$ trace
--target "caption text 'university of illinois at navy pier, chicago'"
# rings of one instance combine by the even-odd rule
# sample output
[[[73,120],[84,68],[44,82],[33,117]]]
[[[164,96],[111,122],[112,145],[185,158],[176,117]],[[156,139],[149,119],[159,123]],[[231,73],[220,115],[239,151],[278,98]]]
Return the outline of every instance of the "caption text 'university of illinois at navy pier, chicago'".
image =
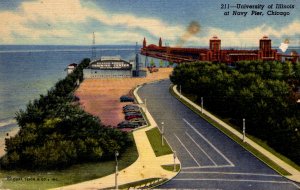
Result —
[[[293,10],[295,10],[296,5],[294,4],[231,4],[224,3],[220,4],[220,9],[225,12],[223,14],[226,16],[240,16],[244,17],[249,16],[287,16],[291,15]]]

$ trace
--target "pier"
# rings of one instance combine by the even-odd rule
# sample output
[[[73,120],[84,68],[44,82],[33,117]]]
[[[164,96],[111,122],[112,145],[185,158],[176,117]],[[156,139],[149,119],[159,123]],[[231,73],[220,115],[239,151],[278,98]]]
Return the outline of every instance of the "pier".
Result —
[[[277,51],[277,49],[273,49],[271,39],[264,35],[259,41],[259,49],[250,50],[226,49],[221,49],[221,40],[217,36],[213,36],[209,41],[209,48],[190,48],[178,47],[162,46],[162,41],[160,37],[158,45],[153,44],[147,45],[146,39],[144,38],[142,47],[140,51],[141,54],[147,57],[151,57],[163,60],[170,62],[179,64],[185,62],[206,61],[215,62],[232,63],[240,61],[253,61],[257,60],[266,61],[290,61],[295,64],[299,59],[299,54],[293,53],[290,55],[282,54]]]

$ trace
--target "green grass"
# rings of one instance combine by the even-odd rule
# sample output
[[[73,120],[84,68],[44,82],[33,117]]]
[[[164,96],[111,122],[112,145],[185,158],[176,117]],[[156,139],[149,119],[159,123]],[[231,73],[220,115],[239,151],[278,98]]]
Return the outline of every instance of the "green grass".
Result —
[[[146,121],[147,128],[149,125],[150,127],[150,123],[147,117],[146,116],[146,115],[143,109],[141,108],[140,107],[141,114],[142,112],[143,117]]]
[[[207,116],[203,114],[192,106],[189,103],[182,99],[173,92],[173,86],[171,86],[170,89],[170,93],[189,108],[201,117],[228,136],[230,138],[240,145],[255,156],[280,174],[285,176],[290,175],[292,175],[273,161],[258,151],[248,144],[247,143],[243,143],[241,139],[219,124]],[[296,164],[289,160],[289,159],[278,153],[267,145],[266,143],[262,143],[262,141],[252,136],[248,135],[247,134],[247,138],[249,138],[255,142],[271,152],[282,160],[298,169],[298,171],[300,167]]]
[[[115,172],[115,161],[107,161],[103,162],[95,163],[90,163],[75,165],[67,169],[59,171],[35,172],[21,170],[15,171],[8,171],[2,170],[0,173],[0,177],[3,182],[2,187],[0,184],[0,189],[29,190],[48,189],[81,182],[98,178],[111,174]],[[138,154],[135,144],[133,146],[128,148],[119,158],[119,171],[127,167],[137,160]]]
[[[174,165],[162,165],[161,167],[166,170],[169,171],[174,171]],[[180,169],[180,165],[178,164],[176,164],[175,168],[176,166],[176,171],[177,173]]]
[[[247,138],[249,138],[254,141],[261,146],[273,154],[278,157],[285,162],[292,166],[299,171],[300,171],[300,166],[295,163],[288,158],[283,155],[279,153],[275,150],[269,146],[268,145],[265,141],[262,141],[262,140],[250,135],[247,135]]]
[[[164,141],[164,146],[162,146],[161,137],[160,131],[159,131],[157,127],[154,128],[150,130],[146,131],[147,136],[149,140],[153,150],[154,150],[156,156],[158,157],[164,155],[171,154],[173,153],[170,147],[166,141]]]
[[[300,171],[300,166],[295,163],[288,158],[283,155],[279,153],[268,145],[267,142],[264,141],[254,136],[248,134],[245,136],[258,144],[262,147],[270,152],[285,162],[292,166],[299,171]],[[221,118],[221,120],[232,127],[236,130],[242,133],[242,129],[235,125],[230,123],[228,118],[224,119],[225,118]],[[220,118],[219,116],[218,118]]]

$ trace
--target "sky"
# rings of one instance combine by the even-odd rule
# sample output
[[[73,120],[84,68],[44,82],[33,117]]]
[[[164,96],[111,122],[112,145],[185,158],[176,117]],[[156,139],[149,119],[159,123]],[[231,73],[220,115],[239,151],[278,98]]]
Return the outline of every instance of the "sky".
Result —
[[[275,47],[288,40],[290,46],[300,46],[300,0],[195,0],[81,0],[0,0],[0,44],[12,44],[21,45],[25,44],[36,45],[91,45],[94,31],[97,45],[135,44],[137,41],[140,45],[145,36],[148,44],[157,44],[161,36],[164,45],[176,46],[184,38],[182,46],[208,46],[209,39],[213,36],[218,36],[222,41],[222,46],[233,46],[246,47],[257,46],[259,39],[266,35],[271,38]],[[264,5],[263,16],[251,15],[252,9],[241,9],[233,8],[225,9],[221,8],[224,3],[234,6],[241,4],[254,5],[259,4]],[[284,4],[291,8],[279,9],[268,9],[267,6],[274,4]],[[187,29],[191,23],[198,23],[199,29],[191,34]],[[267,11],[289,12],[289,15],[267,15]],[[232,15],[233,11],[248,12],[246,16],[240,15]],[[229,10],[229,15],[223,14]]]

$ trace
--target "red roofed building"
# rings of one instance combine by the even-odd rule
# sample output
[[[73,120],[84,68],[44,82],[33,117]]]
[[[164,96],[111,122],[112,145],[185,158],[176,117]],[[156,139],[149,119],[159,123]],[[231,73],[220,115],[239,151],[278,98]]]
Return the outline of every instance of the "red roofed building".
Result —
[[[263,36],[259,41],[259,49],[253,50],[247,50],[225,49],[221,49],[221,40],[217,36],[213,36],[209,41],[209,49],[205,48],[192,48],[172,47],[162,46],[162,41],[160,37],[158,46],[153,44],[147,46],[145,37],[143,42],[143,46],[141,49],[141,54],[147,56],[153,57],[165,60],[176,63],[195,61],[207,61],[218,62],[231,63],[244,60],[254,60],[271,61],[273,60],[282,61],[282,57],[289,61],[296,62],[299,60],[299,56],[294,54],[292,55],[283,55],[278,53],[276,49],[272,49],[271,40],[267,36]]]

